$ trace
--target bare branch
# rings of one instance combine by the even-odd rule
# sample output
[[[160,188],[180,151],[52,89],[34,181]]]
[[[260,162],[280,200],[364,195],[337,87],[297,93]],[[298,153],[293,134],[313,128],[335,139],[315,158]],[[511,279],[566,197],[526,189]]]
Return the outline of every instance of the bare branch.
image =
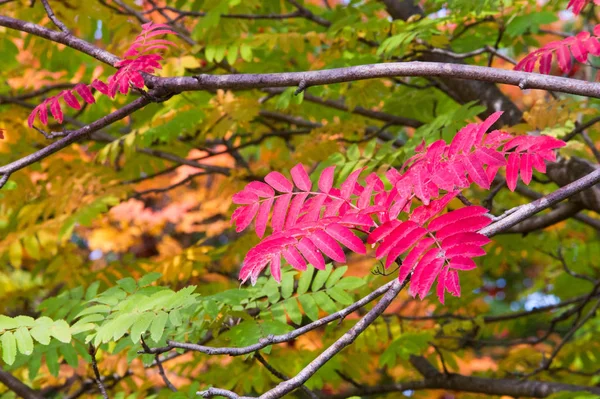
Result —
[[[50,19],[64,34],[71,35],[71,33],[69,29],[57,18],[53,11],[48,2],[48,0],[41,0],[41,2],[45,9],[47,14]]]
[[[310,86],[338,83],[380,78],[418,76],[425,77],[444,77],[506,84],[529,89],[542,89],[591,97],[600,98],[600,83],[595,83],[579,80],[519,71],[462,64],[431,62],[397,62],[391,63],[372,64],[312,71],[279,73],[254,74],[200,75],[192,77],[182,77],[162,78],[154,76],[147,77],[147,85],[152,88],[157,87],[174,92],[225,89],[239,90],[280,87],[296,87],[303,80]]]
[[[35,391],[12,375],[12,374],[4,370],[0,366],[0,382],[4,384],[8,389],[14,393],[19,397],[25,399],[43,399],[44,396]]]
[[[9,28],[29,33],[67,46],[87,54],[108,65],[113,66],[119,61],[118,57],[105,50],[99,48],[87,42],[72,35],[66,35],[62,32],[55,31],[32,23],[0,15],[0,25]]]
[[[38,151],[13,162],[4,166],[0,167],[0,175],[7,175],[39,161],[49,156],[73,143],[78,141],[94,132],[99,130],[121,119],[142,108],[151,102],[145,98],[141,97],[108,115],[101,118],[72,132],[67,136],[49,145]]]
[[[408,278],[401,284],[399,280],[394,279],[389,289],[379,302],[363,317],[351,328],[334,343],[330,346],[305,367],[294,377],[281,383],[274,388],[261,395],[259,399],[274,399],[282,397],[296,389],[305,382],[325,364],[333,357],[343,349],[353,343],[356,338],[374,321],[382,314],[405,286],[408,282]]]
[[[92,365],[95,377],[96,382],[101,393],[104,399],[109,399],[106,389],[104,385],[103,380],[98,367],[96,357],[96,353],[97,349],[90,343],[88,350],[89,355],[90,354],[92,361]]]
[[[505,218],[486,227],[478,232],[485,235],[491,236],[507,230],[520,222],[541,211],[550,207],[555,204],[595,185],[600,182],[600,169],[597,169],[587,175],[564,186],[550,194],[523,206],[516,208],[517,210]]]
[[[276,377],[284,381],[286,381],[290,378],[288,377],[277,370],[267,362],[262,355],[257,351],[254,356],[268,371]],[[313,399],[317,399],[320,397],[304,385],[301,385],[300,388],[309,398]]]

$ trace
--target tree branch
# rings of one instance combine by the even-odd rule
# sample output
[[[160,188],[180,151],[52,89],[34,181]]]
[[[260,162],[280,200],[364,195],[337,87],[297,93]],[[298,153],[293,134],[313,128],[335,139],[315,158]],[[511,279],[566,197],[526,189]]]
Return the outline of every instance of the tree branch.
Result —
[[[362,318],[351,328],[334,343],[330,346],[305,367],[294,377],[281,383],[274,388],[261,395],[259,399],[274,399],[279,398],[293,391],[305,382],[325,364],[333,357],[343,349],[353,343],[356,338],[374,321],[382,314],[405,286],[408,282],[408,278],[401,284],[399,280],[394,279],[389,289],[377,305],[376,305]]]
[[[9,390],[13,392],[19,397],[26,399],[43,399],[44,397],[40,394],[35,391],[15,377],[10,373],[4,370],[0,366],[0,382],[4,384]]]
[[[270,365],[259,352],[256,352],[254,356],[268,371],[276,377],[284,381],[290,380],[288,379],[290,378],[283,374]],[[309,398],[314,399],[320,398],[314,392],[309,389],[304,385],[301,385],[300,388]]]
[[[69,29],[57,18],[53,11],[48,2],[48,0],[41,0],[42,5],[43,5],[46,12],[51,21],[65,34],[67,35],[71,35],[71,33]]]
[[[55,31],[32,23],[0,15],[0,25],[9,28],[21,31],[65,45],[93,57],[102,62],[114,67],[119,58],[107,51],[99,48],[87,42],[72,35],[66,35],[62,32]]]
[[[529,89],[542,89],[597,98],[600,98],[600,84],[586,81],[541,74],[470,65],[433,62],[391,62],[311,71],[256,74],[199,75],[192,77],[177,77],[163,78],[155,76],[149,76],[146,83],[149,87],[177,93],[188,91],[225,89],[238,90],[280,87],[294,87],[299,85],[301,81],[305,81],[308,86],[312,86],[380,78],[417,76],[426,77],[444,77],[506,84]]]
[[[600,182],[600,169],[597,169],[587,175],[564,186],[552,193],[530,203],[516,208],[516,211],[501,220],[490,225],[479,231],[479,233],[489,236],[491,236],[507,230],[514,226],[518,223],[541,211],[550,207],[555,204],[595,185]]]
[[[37,162],[49,156],[73,143],[78,141],[94,132],[99,130],[127,116],[149,104],[150,100],[144,97],[141,97],[137,99],[110,114],[103,117],[81,128],[71,132],[65,137],[51,144],[36,152],[26,156],[11,163],[4,166],[0,167],[0,175],[5,175],[10,174],[27,166]]]

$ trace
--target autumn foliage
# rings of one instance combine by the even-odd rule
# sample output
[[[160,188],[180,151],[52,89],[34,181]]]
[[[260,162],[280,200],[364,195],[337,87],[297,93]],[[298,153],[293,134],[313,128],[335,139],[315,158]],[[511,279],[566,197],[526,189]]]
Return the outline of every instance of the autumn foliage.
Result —
[[[600,55],[600,0],[384,0],[357,1],[325,0],[182,0],[30,1],[0,0],[0,52],[3,57],[0,109],[0,399],[87,398],[119,399],[206,398],[434,398],[543,397],[553,399],[589,399],[599,395],[600,225],[600,93],[597,66]]]
[[[274,280],[281,281],[281,265],[282,257],[295,269],[305,271],[308,263],[321,270],[325,268],[324,254],[336,262],[345,263],[347,258],[339,244],[358,254],[366,254],[366,248],[361,238],[352,231],[365,234],[367,243],[376,246],[376,259],[386,258],[385,269],[397,261],[400,265],[398,278],[402,282],[412,273],[410,293],[425,298],[436,278],[438,282],[437,295],[443,304],[445,291],[460,297],[459,270],[472,270],[477,266],[472,258],[485,255],[482,247],[490,241],[487,237],[476,232],[491,223],[486,207],[470,206],[438,216],[451,200],[472,184],[488,189],[500,168],[505,167],[508,187],[514,192],[519,175],[525,184],[531,183],[533,168],[545,173],[545,162],[557,159],[554,150],[564,146],[565,142],[546,136],[513,136],[498,129],[486,135],[487,131],[503,113],[497,112],[479,124],[471,124],[459,131],[449,145],[442,140],[417,147],[417,153],[406,161],[401,170],[390,168],[386,173],[387,184],[375,173],[368,174],[364,184],[357,182],[362,170],[353,171],[338,189],[333,187],[334,166],[324,169],[318,179],[318,191],[313,191],[312,183],[303,165],[298,164],[291,171],[292,182],[279,172],[271,172],[265,178],[265,183],[254,181],[233,197],[233,202],[242,205],[235,210],[231,218],[239,232],[245,229],[255,220],[255,232],[262,239],[271,214],[272,235],[266,237],[246,255],[240,273],[240,280],[256,282],[259,275],[268,264]],[[398,258],[405,253],[405,257],[400,262]],[[407,220],[398,220],[405,215]]]

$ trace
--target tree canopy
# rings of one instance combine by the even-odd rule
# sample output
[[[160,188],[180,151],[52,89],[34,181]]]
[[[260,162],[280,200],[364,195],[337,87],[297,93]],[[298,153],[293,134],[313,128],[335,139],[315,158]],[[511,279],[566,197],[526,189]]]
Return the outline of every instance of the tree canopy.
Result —
[[[600,55],[600,0],[365,0],[89,0],[0,0],[0,51],[2,58],[0,101],[0,398],[229,398],[486,397],[600,398],[600,216],[600,155],[598,59]]]

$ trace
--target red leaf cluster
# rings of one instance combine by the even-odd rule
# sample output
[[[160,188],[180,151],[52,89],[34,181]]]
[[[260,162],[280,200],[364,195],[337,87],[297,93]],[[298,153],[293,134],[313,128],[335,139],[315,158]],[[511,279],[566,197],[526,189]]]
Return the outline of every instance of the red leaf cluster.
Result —
[[[81,108],[81,104],[75,96],[77,93],[85,103],[91,104],[96,102],[91,90],[95,89],[113,99],[118,91],[123,94],[127,94],[131,84],[139,88],[145,87],[142,72],[151,74],[161,67],[160,62],[163,58],[160,54],[152,52],[166,49],[175,43],[162,39],[154,39],[157,35],[175,34],[166,24],[155,24],[151,22],[142,25],[142,31],[125,53],[123,58],[115,65],[118,69],[114,75],[110,76],[107,84],[97,79],[89,85],[79,83],[71,90],[63,90],[57,95],[47,98],[32,111],[28,118],[28,126],[32,127],[37,116],[43,125],[48,125],[48,107],[56,122],[63,123],[63,112],[59,100],[62,99],[66,105],[77,110]]]
[[[585,6],[586,5],[592,1],[590,0],[570,0],[567,6],[567,9],[571,8],[574,14],[579,15],[582,10]],[[600,0],[593,0],[594,4],[599,5],[600,5]]]
[[[555,160],[554,150],[565,145],[562,141],[546,136],[514,136],[498,130],[485,134],[502,114],[497,112],[481,123],[469,125],[459,131],[450,144],[439,140],[427,146],[421,145],[400,170],[392,168],[386,172],[387,187],[376,173],[368,174],[362,184],[358,182],[362,170],[353,171],[338,188],[333,187],[335,166],[330,166],[320,173],[316,190],[302,164],[296,165],[291,171],[291,181],[279,172],[272,172],[265,177],[265,182],[252,182],[233,197],[233,203],[240,205],[234,212],[231,219],[239,233],[255,221],[256,234],[263,238],[270,218],[272,233],[247,253],[240,272],[240,279],[254,283],[262,271],[270,264],[271,274],[279,282],[282,257],[294,268],[305,271],[308,262],[320,270],[325,267],[324,255],[337,262],[346,262],[343,246],[355,253],[366,254],[363,239],[376,248],[375,257],[385,260],[386,269],[403,254],[407,254],[400,263],[399,278],[403,281],[412,272],[410,292],[423,298],[430,290],[434,281],[438,281],[438,298],[443,302],[446,291],[456,296],[460,295],[458,271],[476,268],[472,258],[486,254],[482,247],[490,241],[477,231],[491,223],[485,208],[477,206],[463,208],[438,216],[453,198],[473,183],[488,190],[500,167],[506,167],[508,186],[514,190],[518,176],[527,184],[531,181],[532,169],[545,170],[544,160]]]
[[[593,30],[593,36],[588,32],[581,32],[575,36],[566,38],[562,40],[550,42],[541,48],[529,54],[515,66],[515,70],[522,70],[531,73],[539,62],[539,72],[543,74],[549,74],[551,70],[553,57],[556,57],[557,62],[560,69],[563,73],[569,73],[573,67],[572,56],[578,61],[582,63],[586,62],[589,54],[596,56],[600,56],[600,43],[598,39],[600,35],[600,25],[596,25]]]

